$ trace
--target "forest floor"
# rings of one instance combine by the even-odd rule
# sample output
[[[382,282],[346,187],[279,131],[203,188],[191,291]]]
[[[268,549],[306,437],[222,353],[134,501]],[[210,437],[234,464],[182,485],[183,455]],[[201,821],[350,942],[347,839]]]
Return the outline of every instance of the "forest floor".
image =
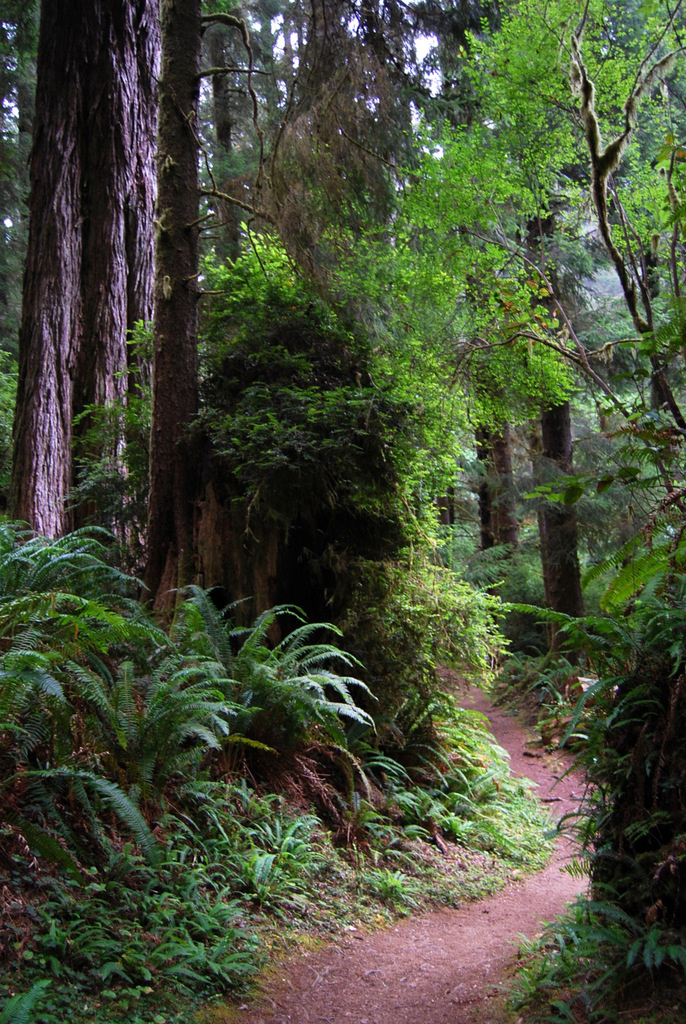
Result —
[[[579,892],[583,884],[563,869],[574,852],[569,840],[558,839],[553,858],[544,870],[510,884],[495,896],[452,910],[441,910],[402,920],[387,930],[369,933],[349,928],[338,942],[315,951],[306,950],[266,970],[253,998],[233,1011],[216,1007],[208,1021],[247,1024],[507,1024],[518,1019],[506,1010],[504,987],[515,971],[517,936],[535,937],[544,922],[551,922]],[[565,774],[571,763],[564,755],[544,753],[517,719],[494,707],[485,695],[472,687],[460,692],[461,704],[485,713],[497,742],[510,753],[512,773],[527,777],[537,784],[537,796],[549,806],[554,821],[576,810],[583,792],[583,781],[573,774]]]

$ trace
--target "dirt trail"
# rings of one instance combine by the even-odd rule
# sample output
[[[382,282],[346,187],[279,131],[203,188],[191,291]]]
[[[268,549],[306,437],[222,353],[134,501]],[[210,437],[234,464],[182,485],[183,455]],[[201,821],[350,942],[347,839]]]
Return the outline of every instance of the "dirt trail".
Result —
[[[541,922],[553,919],[583,886],[562,869],[572,852],[567,842],[559,841],[556,856],[545,870],[509,886],[495,897],[457,909],[435,912],[402,921],[389,930],[372,934],[348,934],[335,945],[285,961],[280,971],[265,984],[255,1001],[237,1015],[242,1024],[504,1024],[511,1019],[504,1010],[504,996],[497,986],[511,974],[515,940],[520,933],[532,938],[540,929]],[[496,741],[510,753],[512,770],[537,782],[539,797],[549,803],[555,820],[576,809],[583,789],[579,779],[569,776],[557,782],[567,766],[559,756],[542,754],[528,743],[529,735],[512,718],[493,708],[483,694],[470,688],[462,703],[487,714]]]

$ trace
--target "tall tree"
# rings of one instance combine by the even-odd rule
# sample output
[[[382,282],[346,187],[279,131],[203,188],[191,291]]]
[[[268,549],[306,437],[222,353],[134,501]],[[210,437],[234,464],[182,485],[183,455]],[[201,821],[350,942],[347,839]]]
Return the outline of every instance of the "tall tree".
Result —
[[[191,581],[194,573],[193,507],[196,496],[197,456],[193,453],[190,428],[197,411],[198,267],[199,200],[197,115],[200,77],[201,30],[201,0],[161,0],[162,52],[159,97],[159,126],[157,160],[158,189],[156,237],[154,360],[148,536],[148,558],[145,580],[152,601],[159,607],[175,601],[170,592]]]
[[[264,201],[290,253],[313,275],[324,282],[349,250],[374,227],[386,228],[397,202],[397,181],[416,160],[413,122],[419,109],[434,112],[444,102],[434,95],[438,57],[436,46],[425,59],[426,43],[441,38],[445,50],[458,50],[470,31],[480,31],[485,21],[498,22],[497,4],[444,2],[410,5],[394,0],[298,0],[284,7],[275,41],[280,53],[273,72],[280,86],[281,108],[266,146],[269,154],[265,174]]]
[[[547,606],[555,611],[577,617],[583,615],[584,610],[578,554],[578,530],[575,506],[561,502],[544,502],[539,510],[539,533],[544,589]],[[568,401],[546,408],[541,415],[541,458],[547,466],[543,476],[549,477],[551,472],[558,476],[571,475],[573,467],[572,436],[570,405]],[[560,641],[557,629],[551,630],[551,647],[558,650]]]
[[[93,402],[104,403],[122,396],[126,389],[127,332],[138,318],[150,319],[152,287],[152,230],[155,184],[152,170],[156,111],[156,81],[159,39],[157,0],[69,0],[58,5],[44,1],[40,21],[34,137],[31,161],[30,223],[19,347],[19,383],[14,430],[13,514],[51,537],[67,531],[74,521],[65,504],[74,480],[72,449],[75,416]]]
[[[26,244],[27,228],[24,206],[24,200],[28,187],[28,156],[30,151],[35,87],[35,61],[38,21],[38,5],[34,0],[24,3],[13,0],[0,0],[0,224],[4,245],[0,254],[0,348],[16,354],[20,321],[22,267]]]
[[[506,422],[499,428],[492,429],[481,425],[476,431],[477,457],[482,468],[482,475],[479,486],[479,505],[481,544],[482,551],[494,546],[506,544],[516,547],[518,536],[516,509],[513,484],[510,425]]]
[[[216,23],[210,25],[203,35],[204,60],[214,72],[211,76],[211,116],[212,178],[219,191],[227,198],[219,203],[220,224],[213,243],[216,254],[236,260],[240,252],[240,216],[238,207],[232,204],[230,199],[238,196],[249,180],[244,169],[239,169],[236,142],[240,137],[240,123],[247,115],[248,105],[245,101],[245,81],[241,82],[237,68],[246,55],[242,52],[237,56],[236,31],[224,24]]]

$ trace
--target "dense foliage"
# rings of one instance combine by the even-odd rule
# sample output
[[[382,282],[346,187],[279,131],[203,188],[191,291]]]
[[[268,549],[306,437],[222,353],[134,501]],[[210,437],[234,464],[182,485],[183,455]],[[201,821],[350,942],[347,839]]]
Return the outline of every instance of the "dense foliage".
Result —
[[[393,550],[402,538],[405,515],[401,502],[409,464],[421,457],[415,432],[421,428],[415,410],[386,382],[375,383],[373,356],[367,343],[346,327],[336,313],[309,290],[280,247],[266,243],[231,266],[206,268],[212,289],[221,292],[212,303],[205,343],[207,357],[203,385],[206,406],[203,417],[216,449],[236,483],[236,494],[250,503],[255,516],[280,521],[283,534],[297,526],[307,534],[300,547],[313,547],[313,555],[321,557],[313,535],[318,531],[340,550],[352,550],[356,544],[366,545],[366,552]]]
[[[103,1019],[141,1021],[163,1013],[166,983],[197,997],[227,990],[254,969],[259,934],[307,909],[329,928],[332,900],[363,886],[375,908],[423,906],[427,876],[446,903],[473,886],[470,876],[439,883],[433,854],[453,844],[531,864],[541,823],[475,721],[447,690],[445,668],[485,681],[504,654],[501,627],[514,655],[501,676],[538,694],[544,739],[577,745],[591,785],[579,825],[592,893],[528,960],[524,984],[551,994],[540,1020],[604,1022],[649,989],[656,1002],[683,982],[686,792],[684,623],[684,191],[686,172],[682,0],[531,0],[457,5],[200,3],[122,4],[143,19],[129,39],[150,42],[149,59],[129,68],[154,70],[156,35],[140,31],[148,14],[172,50],[171,15],[188,14],[195,28],[162,73],[167,152],[157,168],[160,189],[200,165],[200,184],[168,191],[152,225],[152,159],[126,194],[114,195],[141,154],[111,153],[108,201],[100,203],[90,171],[51,193],[31,251],[39,258],[69,222],[82,242],[51,252],[56,279],[70,282],[31,307],[38,272],[26,276],[19,395],[13,430],[21,267],[29,231],[22,204],[47,178],[47,166],[26,175],[38,62],[39,142],[57,129],[54,174],[92,166],[126,121],[104,83],[87,121],[90,88],[70,111],[61,52],[36,44],[38,3],[0,2],[0,217],[4,241],[0,303],[0,492],[6,505],[15,449],[14,491],[49,467],[62,490],[34,489],[51,521],[87,527],[49,540],[31,533],[41,520],[0,526],[0,868],[11,885],[1,887],[0,976],[10,997],[0,1021],[61,1020],[74,987]],[[140,289],[113,372],[105,316]],[[133,261],[127,286],[88,276],[105,249]],[[106,59],[116,40],[98,36],[108,22],[89,15],[80,53]],[[157,315],[150,326],[151,288],[142,285],[156,232],[158,248]],[[172,237],[194,244],[182,271],[161,267]],[[127,208],[126,223],[109,243],[98,216]],[[167,77],[192,50],[203,57],[169,93]],[[563,603],[565,576],[575,577],[574,613]],[[162,318],[172,300],[185,302],[186,319]],[[58,372],[31,389],[59,349]],[[64,99],[65,123],[51,113],[50,97]],[[56,443],[36,455],[50,428]]]
[[[173,995],[220,992],[246,978],[258,963],[256,941],[246,921],[263,930],[271,918],[286,921],[316,897],[323,925],[362,872],[377,901],[401,909],[426,901],[419,866],[431,874],[433,841],[492,852],[515,867],[540,857],[541,818],[522,784],[510,782],[504,762],[474,714],[458,710],[448,693],[375,729],[373,718],[357,701],[375,704],[364,683],[348,674],[358,668],[351,657],[323,638],[324,626],[301,624],[276,645],[268,644],[269,627],[281,615],[298,616],[292,607],[263,614],[253,626],[236,628],[200,588],[191,588],[169,633],[162,631],[128,595],[134,582],[107,564],[102,539],[85,532],[49,543],[5,524],[0,557],[0,626],[4,640],[0,669],[2,794],[0,857],[13,887],[3,889],[0,976],[14,1014],[36,1003],[33,1020],[53,1024],[78,990],[86,1003],[80,1019],[92,1020],[88,1004],[110,1006],[108,1020],[151,1019],[165,1004],[165,988],[171,983]],[[438,899],[451,903],[474,886],[470,870],[437,887]],[[413,731],[431,714],[430,742],[413,751]],[[294,809],[306,802],[317,808],[319,817]],[[401,727],[409,733],[400,758]]]

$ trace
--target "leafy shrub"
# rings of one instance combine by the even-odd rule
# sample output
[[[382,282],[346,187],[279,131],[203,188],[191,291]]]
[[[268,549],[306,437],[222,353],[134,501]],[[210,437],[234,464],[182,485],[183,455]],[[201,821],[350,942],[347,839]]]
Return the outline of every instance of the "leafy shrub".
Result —
[[[625,913],[641,917],[659,902],[660,920],[667,926],[683,921],[686,911],[681,881],[686,858],[682,849],[686,829],[684,779],[686,712],[683,683],[686,660],[686,589],[683,580],[672,579],[660,593],[647,593],[636,600],[626,616],[587,617],[580,620],[561,619],[572,642],[586,651],[591,671],[599,680],[582,695],[568,730],[571,734],[583,718],[588,740],[583,759],[592,787],[586,809],[585,842],[592,856],[592,880],[613,888]]]
[[[91,757],[139,803],[152,810],[159,807],[163,800],[165,790],[197,776],[208,751],[221,749],[223,738],[229,734],[229,721],[232,709],[223,691],[201,667],[185,664],[174,651],[146,674],[136,674],[132,662],[122,662],[113,673],[100,664],[100,671],[75,667],[81,697],[87,701],[89,708],[84,726]]]
[[[206,273],[216,295],[207,313],[203,367],[203,427],[211,440],[213,452],[212,494],[232,523],[232,533],[244,533],[248,547],[255,537],[255,558],[231,547],[231,569],[219,570],[210,582],[224,586],[227,600],[265,594],[264,604],[294,603],[303,608],[309,618],[338,620],[350,604],[357,560],[395,559],[399,550],[421,538],[423,513],[432,506],[432,499],[454,475],[454,425],[442,431],[445,401],[419,401],[416,388],[416,361],[389,366],[379,346],[373,346],[357,324],[348,324],[339,309],[327,305],[296,273],[280,246],[264,239],[231,266],[206,265]],[[275,568],[258,570],[259,552],[271,551]]]
[[[110,1005],[110,1015],[99,1019],[130,1019],[130,1013],[164,1002],[166,988],[175,993],[212,993],[232,987],[250,975],[256,965],[255,940],[242,927],[242,906],[216,865],[200,846],[191,844],[182,830],[175,829],[177,836],[168,840],[156,866],[149,866],[129,845],[112,854],[110,863],[99,870],[91,867],[82,886],[47,877],[25,893],[24,918],[30,921],[30,929],[17,927],[18,940],[12,944],[14,956],[3,972],[2,981],[10,988],[42,978],[49,987],[44,1010],[32,1018],[39,1022],[63,1020],[77,991],[83,1001],[96,1000]],[[22,866],[16,863],[15,882]]]
[[[686,694],[684,688],[686,657],[686,589],[683,578],[667,573],[650,581],[621,616],[590,616],[577,620],[556,616],[574,646],[584,651],[596,682],[580,698],[566,732],[569,736],[580,730],[586,735],[581,757],[590,785],[579,825],[592,884],[592,899],[583,903],[548,936],[551,954],[532,970],[544,972],[546,986],[557,993],[574,992],[557,1001],[555,1014],[540,1019],[559,1021],[572,1019],[576,1005],[590,1023],[619,1019],[620,1009],[635,1000],[638,1009],[654,989],[663,993],[684,984],[683,922],[686,917],[684,874],[686,867],[686,747]]]
[[[502,642],[495,620],[498,602],[458,579],[454,572],[417,560],[413,564],[400,560],[393,562],[358,562],[354,568],[355,585],[350,609],[340,624],[349,648],[364,666],[365,679],[379,700],[379,728],[387,727],[397,738],[415,733],[424,738],[431,734],[432,703],[441,685],[437,669],[439,663],[471,674],[472,678],[488,679]]]
[[[0,972],[14,1014],[34,1013],[37,1024],[53,1024],[64,1017],[74,992],[106,1006],[113,1022],[163,1006],[165,985],[175,994],[220,992],[244,978],[256,961],[255,946],[242,925],[248,912],[286,921],[316,897],[331,903],[328,887],[352,870],[311,815],[289,811],[283,798],[249,788],[240,771],[307,807],[318,806],[334,825],[334,838],[351,842],[350,860],[368,855],[375,861],[369,881],[378,906],[409,907],[422,896],[411,854],[413,843],[451,839],[514,855],[496,811],[500,775],[473,732],[444,696],[421,708],[419,684],[411,691],[410,665],[396,707],[405,735],[391,717],[380,717],[355,656],[338,648],[339,630],[305,622],[292,606],[267,611],[250,627],[236,627],[201,588],[189,588],[167,636],[130,597],[130,579],[107,566],[102,534],[82,533],[58,542],[28,537],[9,525],[0,531],[0,753],[3,805],[0,852],[13,866],[12,886],[22,895],[0,919],[0,946],[18,956]],[[427,685],[440,652],[489,671],[482,643],[497,641],[488,602],[457,583],[448,594],[437,569],[404,573],[396,566],[388,578],[397,588],[384,606],[387,623],[398,635],[416,615],[425,615]],[[283,639],[270,638],[279,619],[294,628]]]
[[[374,520],[391,522],[401,514],[393,495],[399,481],[399,464],[410,457],[414,438],[407,404],[396,401],[389,390],[374,385],[368,344],[354,335],[297,274],[277,244],[260,243],[259,254],[245,254],[232,267],[208,265],[206,271],[219,295],[208,317],[203,417],[217,452],[224,457],[236,479],[240,494],[254,501],[253,514],[260,510],[287,526],[299,517],[310,518],[335,507],[354,506],[357,516],[368,518],[367,529],[372,529]]]
[[[514,863],[536,863],[547,857],[547,845],[541,837],[549,828],[548,820],[532,797],[527,781],[510,777],[507,755],[494,741],[488,730],[486,719],[476,711],[460,709],[452,695],[445,693],[436,696],[433,709],[435,736],[433,743],[411,748],[414,762],[406,761],[407,776],[416,780],[420,785],[407,785],[402,778],[388,783],[386,789],[391,812],[396,812],[405,826],[419,825],[427,836],[440,835],[464,846],[496,853]]]
[[[532,942],[523,944],[520,951],[520,968],[511,1002],[516,1008],[527,1007],[526,1019],[534,1024],[565,1024],[580,1019],[590,1024],[608,1024],[626,1019],[627,1015],[636,1020],[665,1020],[660,1009],[655,1018],[650,1016],[650,1005],[678,1004],[686,970],[686,936],[683,929],[674,932],[629,916],[618,907],[615,893],[606,892],[607,899],[579,900],[564,917],[547,926],[542,935]],[[661,991],[655,986],[659,976]]]
[[[103,561],[104,547],[92,533],[80,532],[50,543],[41,537],[26,537],[20,527],[5,523],[0,530],[0,693],[0,763],[3,769],[3,817],[10,842],[22,838],[77,876],[79,872],[67,849],[74,851],[86,862],[93,856],[92,842],[100,848],[103,822],[114,812],[152,854],[154,845],[142,815],[127,794],[101,772],[81,728],[88,713],[88,695],[82,684],[96,672],[107,674],[109,659],[128,654],[138,657],[166,640],[158,629],[141,615],[126,595],[132,581]]]

